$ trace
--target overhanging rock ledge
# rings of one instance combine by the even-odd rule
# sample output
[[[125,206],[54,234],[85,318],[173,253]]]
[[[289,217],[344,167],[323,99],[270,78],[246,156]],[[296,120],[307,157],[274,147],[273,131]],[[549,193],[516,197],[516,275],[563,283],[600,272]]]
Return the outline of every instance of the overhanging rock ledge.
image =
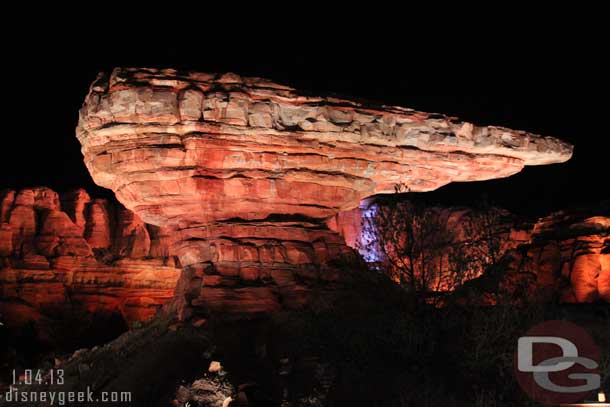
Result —
[[[410,191],[430,191],[452,182],[478,181],[511,176],[527,165],[561,163],[571,158],[572,146],[557,139],[499,127],[481,127],[439,114],[424,113],[402,107],[376,106],[330,97],[308,97],[289,87],[258,78],[245,78],[231,73],[212,74],[141,68],[116,68],[109,77],[101,74],[91,87],[81,110],[77,133],[88,169],[96,183],[114,191],[118,199],[147,223],[170,228],[184,270],[176,291],[181,317],[211,310],[241,313],[264,313],[284,307],[296,307],[306,301],[309,283],[338,277],[329,260],[352,253],[339,235],[327,229],[323,221],[339,212],[356,207],[362,199],[375,194],[393,192],[395,184],[406,184]]]

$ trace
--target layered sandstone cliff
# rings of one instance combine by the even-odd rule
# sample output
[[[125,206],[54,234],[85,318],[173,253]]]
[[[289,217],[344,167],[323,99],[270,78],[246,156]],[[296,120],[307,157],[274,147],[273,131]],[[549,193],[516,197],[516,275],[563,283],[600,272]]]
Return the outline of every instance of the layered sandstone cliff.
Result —
[[[5,324],[19,326],[33,320],[43,324],[72,310],[106,314],[120,314],[127,323],[149,319],[164,304],[173,298],[181,267],[173,254],[170,232],[166,229],[144,224],[136,215],[117,204],[101,199],[93,199],[82,189],[60,196],[49,188],[40,187],[18,191],[6,190],[0,194],[0,313]],[[555,213],[541,219],[530,221],[508,215],[496,226],[501,238],[501,268],[468,284],[483,303],[496,303],[498,288],[514,289],[523,287],[534,295],[543,294],[545,300],[557,299],[563,302],[610,301],[610,209],[606,203],[597,207]],[[247,269],[255,273],[263,269],[261,261],[251,269],[242,265],[242,275],[234,276],[229,286],[230,277],[206,274],[203,279],[211,288],[225,285],[225,290],[208,292],[222,294],[207,300],[226,304],[229,288],[236,287],[233,307],[252,311],[269,306],[265,296],[245,296],[248,286],[240,288],[239,282],[247,279]],[[340,213],[327,221],[330,228],[338,232],[350,247],[360,250],[364,257],[371,255],[363,245],[363,217],[372,202],[368,201],[358,208]],[[443,208],[453,228],[463,235],[471,208]],[[252,253],[240,253],[236,249],[233,255],[241,260]],[[278,278],[278,269],[267,270]],[[485,273],[483,269],[474,271],[475,276]],[[255,285],[249,293],[256,293]],[[215,266],[223,271],[221,263]]]
[[[74,310],[92,313],[120,314],[127,323],[144,320],[153,316],[159,307],[172,298],[179,274],[165,229],[143,223],[136,215],[117,204],[101,199],[93,199],[82,189],[61,195],[48,188],[38,187],[16,191],[7,190],[0,192],[0,313],[4,322],[10,325],[22,325],[32,320],[40,324]]]
[[[182,293],[182,316],[210,308],[228,311],[265,312],[302,303],[310,283],[337,276],[330,260],[351,253],[341,237],[327,228],[324,221],[339,212],[356,207],[362,199],[374,194],[392,191],[396,184],[406,184],[411,191],[429,191],[453,181],[474,181],[510,176],[526,166],[563,162],[571,157],[572,146],[555,139],[497,127],[480,127],[445,116],[396,107],[370,105],[336,98],[304,96],[291,88],[257,78],[151,69],[115,69],[109,77],[101,75],[93,84],[81,110],[77,132],[87,166],[95,182],[116,192],[117,199],[148,223],[169,228],[176,239],[177,253],[184,268],[178,291]]]

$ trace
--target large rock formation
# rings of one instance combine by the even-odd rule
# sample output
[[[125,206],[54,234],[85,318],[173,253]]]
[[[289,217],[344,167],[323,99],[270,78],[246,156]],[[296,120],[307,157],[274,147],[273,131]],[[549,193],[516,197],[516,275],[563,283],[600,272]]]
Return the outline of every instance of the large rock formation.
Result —
[[[310,281],[336,276],[328,261],[350,252],[340,236],[327,228],[323,221],[339,212],[353,208],[366,196],[392,191],[396,183],[406,184],[411,191],[429,191],[453,181],[476,181],[509,176],[528,166],[563,162],[571,157],[572,146],[555,139],[497,127],[480,127],[445,116],[396,107],[369,105],[337,98],[304,96],[291,88],[257,78],[242,78],[233,74],[220,75],[149,69],[115,69],[109,78],[101,74],[93,84],[81,110],[77,132],[88,169],[98,184],[114,191],[118,200],[148,223],[171,229],[184,271],[178,290],[182,293],[183,317],[193,310],[213,308],[231,311],[264,312],[301,303]]]
[[[531,231],[530,239],[512,250],[507,251],[501,263],[505,266],[496,273],[481,278],[481,283],[497,292],[497,287],[522,287],[535,294],[542,300],[557,299],[564,302],[610,302],[610,201],[591,207],[557,212],[536,221]]]
[[[93,199],[82,189],[60,196],[49,188],[39,187],[17,191],[7,190],[0,192],[0,313],[7,324],[20,326],[32,320],[42,325],[70,311],[94,313],[120,314],[127,323],[151,318],[158,309],[172,297],[179,274],[165,231],[158,227],[144,224],[137,216],[119,205],[100,199]]]
[[[469,264],[476,270],[471,270],[471,276],[476,278],[466,285],[473,288],[474,301],[485,303],[495,303],[505,301],[496,294],[500,292],[512,293],[523,288],[530,298],[545,301],[575,302],[580,303],[600,301],[610,302],[610,202],[602,202],[595,206],[561,211],[538,219],[529,219],[513,215],[506,211],[495,208],[487,208],[488,215],[482,217],[470,216],[478,210],[464,207],[436,207],[447,221],[448,227],[455,232],[458,241],[476,240],[476,235],[482,232],[492,233],[497,247],[496,267],[487,270],[478,263]],[[342,235],[349,246],[359,251],[364,258],[370,261],[384,261],[383,253],[374,253],[375,245],[368,243],[383,240],[383,236],[371,236],[376,230],[368,226],[371,209],[383,210],[384,200],[372,199],[363,202],[359,207],[338,214],[328,220],[329,227]],[[446,253],[453,249],[447,246]]]

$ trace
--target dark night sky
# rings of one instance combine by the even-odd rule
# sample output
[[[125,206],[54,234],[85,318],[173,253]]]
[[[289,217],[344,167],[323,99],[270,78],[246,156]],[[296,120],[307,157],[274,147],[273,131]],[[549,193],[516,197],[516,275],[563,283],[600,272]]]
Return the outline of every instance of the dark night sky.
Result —
[[[213,72],[226,71],[265,77],[316,93],[334,93],[452,115],[480,124],[495,124],[561,138],[575,145],[574,158],[566,164],[527,168],[518,175],[502,180],[451,185],[440,190],[437,197],[451,202],[462,203],[484,192],[495,202],[514,211],[536,214],[579,204],[593,204],[610,197],[607,175],[609,166],[607,97],[608,93],[607,45],[600,28],[594,25],[577,30],[566,28],[559,32],[542,30],[519,35],[492,37],[487,32],[443,37],[441,41],[421,31],[397,33],[387,36],[357,38],[344,32],[295,35],[290,31],[267,33],[249,31],[226,38],[212,30],[177,39],[161,34],[157,38],[133,31],[118,41],[105,38],[84,42],[76,35],[60,38],[44,33],[13,41],[4,49],[6,73],[3,80],[4,128],[1,145],[0,188],[46,185],[60,191],[82,186],[96,195],[109,193],[94,185],[83,164],[78,142],[74,135],[78,109],[96,72],[118,66],[148,66],[171,67]]]

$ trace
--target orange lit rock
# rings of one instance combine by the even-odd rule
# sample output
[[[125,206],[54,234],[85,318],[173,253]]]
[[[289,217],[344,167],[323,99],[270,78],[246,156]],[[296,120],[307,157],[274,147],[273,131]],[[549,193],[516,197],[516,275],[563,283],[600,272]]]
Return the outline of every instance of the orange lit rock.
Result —
[[[58,210],[54,210],[45,212],[41,228],[36,239],[38,252],[43,255],[50,257],[66,255],[87,257],[93,255],[90,247],[82,236],[84,224],[80,227],[73,223],[66,213]]]
[[[119,215],[119,219],[117,235],[115,243],[118,252],[120,256],[135,258],[144,258],[150,255],[150,237],[146,226],[139,217],[132,212],[126,209],[121,209]]]
[[[0,239],[0,312],[3,316],[3,322],[8,325],[23,325],[33,317],[39,326],[50,326],[52,317],[76,309],[91,312],[119,313],[127,322],[149,319],[162,306],[173,297],[179,274],[166,230],[155,226],[153,237],[149,237],[146,225],[130,212],[104,200],[91,200],[86,192],[81,190],[66,194],[62,201],[68,212],[63,211],[57,194],[48,188],[33,188],[19,191],[6,191],[0,197],[1,208]]]
[[[86,191],[82,189],[77,190],[68,192],[68,193],[61,197],[61,203],[62,209],[71,219],[79,230],[81,237],[82,235],[86,224],[85,213],[85,209],[90,201],[91,199]]]
[[[570,274],[570,280],[575,300],[578,302],[591,302],[597,300],[599,296],[597,279],[601,271],[601,267],[599,255],[595,254],[579,255],[574,261]]]
[[[0,223],[8,223],[11,209],[13,205],[15,197],[15,190],[4,190],[0,192]]]
[[[598,207],[571,211],[558,212],[542,219],[534,227],[532,247],[528,253],[535,253],[536,247],[540,247],[544,250],[551,245],[559,246],[559,253],[555,254],[553,261],[560,265],[554,275],[555,279],[554,286],[562,289],[562,297],[563,301],[588,302],[602,300],[609,301],[607,283],[608,279],[607,254],[610,250],[610,212],[609,203],[600,203]],[[537,282],[539,286],[553,287],[551,278],[544,280],[538,275]],[[533,268],[540,268],[540,260],[535,258]]]
[[[598,288],[600,299],[605,301],[610,302],[610,253],[607,247],[605,253],[600,255],[600,267],[601,265],[600,274],[597,280],[598,284]]]
[[[50,262],[45,256],[30,252],[20,254],[19,258],[14,260],[14,265],[19,268],[31,270],[37,270],[35,269],[45,270],[50,268]]]
[[[92,249],[107,249],[111,247],[112,241],[111,231],[110,227],[111,223],[108,211],[108,201],[100,199],[95,199],[88,206],[86,224],[84,235],[85,238]]]
[[[7,257],[11,255],[13,251],[12,240],[12,231],[9,224],[4,223],[0,225],[0,257]]]
[[[347,211],[340,212],[328,220],[327,224],[330,229],[337,232],[343,236],[347,245],[357,250],[362,244],[361,240],[363,224],[363,213],[362,208],[358,207]]]
[[[500,261],[506,273],[492,277],[501,280],[494,283],[494,288],[501,284],[510,291],[524,285],[534,295],[541,295],[540,300],[557,299],[563,302],[579,302],[610,301],[610,212],[609,203],[605,202],[593,207],[576,210],[559,212],[534,221],[520,219],[504,211],[499,224],[489,225],[499,240],[500,246]],[[373,202],[383,206],[383,200],[366,200],[360,207],[336,215],[327,222],[329,227],[342,235],[349,246],[359,251],[366,259],[369,254],[363,236],[363,224],[367,209]],[[440,209],[450,221],[451,230],[455,232],[458,239],[468,239],[465,228],[468,223],[466,216],[472,210],[453,206]],[[473,278],[481,275],[485,270],[479,269],[473,271]],[[477,232],[471,229],[468,233]],[[489,279],[484,275],[483,280]]]
[[[188,306],[237,310],[241,300],[245,311],[274,309],[286,297],[291,304],[300,303],[293,294],[306,292],[306,286],[291,282],[296,278],[310,280],[335,275],[326,264],[332,259],[350,251],[338,234],[327,229],[324,221],[339,212],[356,207],[362,199],[377,193],[391,192],[398,183],[406,184],[413,191],[429,191],[454,181],[474,181],[510,176],[526,166],[563,162],[571,157],[572,146],[555,139],[497,127],[480,127],[445,116],[396,107],[367,105],[343,99],[303,96],[293,89],[258,78],[242,78],[234,74],[219,75],[150,69],[115,69],[109,77],[101,75],[92,85],[81,111],[77,132],[87,166],[95,182],[114,191],[119,201],[148,223],[172,229],[181,263],[185,268],[178,290],[183,293],[183,312],[189,314]],[[207,290],[202,284],[205,275],[219,275],[232,286]],[[146,239],[143,229],[132,234],[138,256],[146,252]],[[284,288],[268,278],[283,273]]]
[[[524,289],[539,301],[556,300],[563,302],[583,302],[610,301],[610,270],[608,266],[610,247],[610,202],[604,202],[595,207],[566,211],[561,211],[540,219],[533,226],[530,241],[523,242],[514,249],[507,251],[501,261],[504,267],[501,273],[496,273],[490,276],[482,276],[477,284],[488,284],[493,280],[492,287],[503,286],[509,290]]]

